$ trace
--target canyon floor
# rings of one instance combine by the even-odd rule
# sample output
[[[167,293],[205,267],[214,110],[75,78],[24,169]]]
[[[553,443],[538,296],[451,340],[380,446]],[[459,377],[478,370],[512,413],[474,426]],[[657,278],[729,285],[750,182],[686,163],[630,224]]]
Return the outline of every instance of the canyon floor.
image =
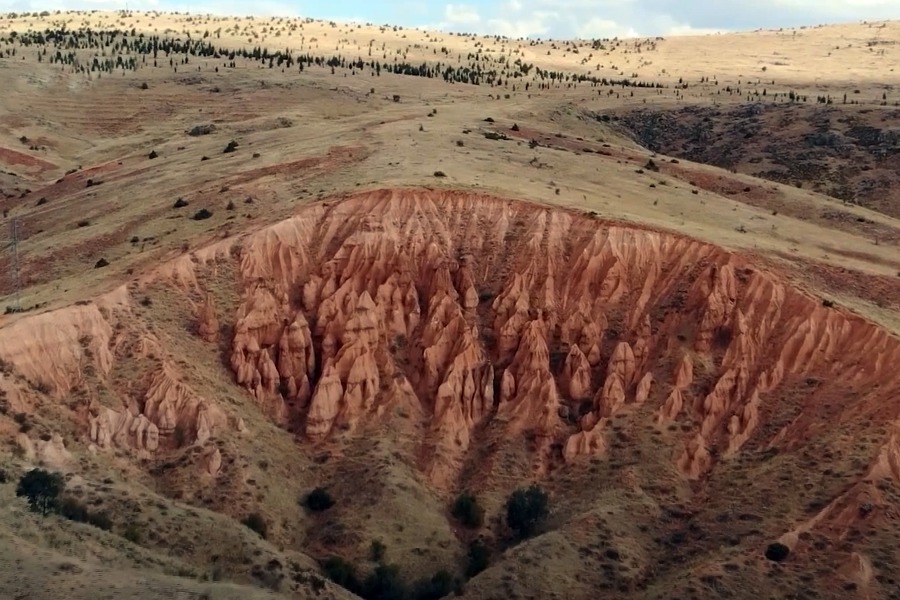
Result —
[[[0,17],[0,193],[5,239],[0,332],[0,596],[26,598],[435,598],[900,598],[900,86],[900,21],[646,40],[520,41],[357,24],[146,13],[46,13]],[[64,515],[39,516],[15,493],[20,477],[34,467],[64,474]],[[550,514],[526,540],[506,526],[506,499],[534,483],[547,493]],[[454,502],[463,492],[475,496],[485,518],[474,526],[453,515]],[[311,511],[308,497],[324,489],[334,504]]]

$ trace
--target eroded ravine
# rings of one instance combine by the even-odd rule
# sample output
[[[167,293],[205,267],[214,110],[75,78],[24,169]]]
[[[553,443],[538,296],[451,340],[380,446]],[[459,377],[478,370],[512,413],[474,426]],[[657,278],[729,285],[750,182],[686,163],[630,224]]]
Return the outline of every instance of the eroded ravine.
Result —
[[[295,217],[242,238],[225,240],[160,267],[143,280],[165,281],[197,303],[197,335],[213,344],[223,323],[232,333],[228,361],[235,381],[271,419],[295,431],[310,444],[362,435],[370,422],[391,419],[392,407],[407,406],[429,424],[421,440],[425,474],[436,488],[453,488],[479,427],[492,420],[514,437],[526,434],[537,441],[536,468],[608,453],[609,420],[621,412],[650,404],[657,427],[689,421],[672,459],[687,478],[700,479],[761,433],[766,407],[781,401],[780,386],[786,378],[807,377],[822,382],[808,394],[843,392],[848,400],[828,416],[836,420],[867,412],[886,424],[898,419],[900,341],[847,311],[828,307],[738,256],[708,244],[668,233],[600,221],[578,213],[469,193],[413,189],[369,192],[303,208]],[[243,429],[244,423],[216,401],[202,396],[181,380],[176,359],[134,315],[137,291],[133,284],[94,302],[21,319],[0,330],[0,357],[14,370],[1,381],[12,402],[26,408],[37,386],[60,398],[83,379],[87,364],[106,377],[126,358],[153,364],[145,381],[124,393],[118,408],[95,403],[76,410],[85,440],[98,448],[133,447],[153,453],[179,443],[204,442],[216,428]],[[199,266],[235,261],[241,300],[236,314],[223,314],[206,290]],[[808,434],[802,415],[757,443],[790,444]],[[880,456],[872,456],[874,476],[898,478],[894,435]]]

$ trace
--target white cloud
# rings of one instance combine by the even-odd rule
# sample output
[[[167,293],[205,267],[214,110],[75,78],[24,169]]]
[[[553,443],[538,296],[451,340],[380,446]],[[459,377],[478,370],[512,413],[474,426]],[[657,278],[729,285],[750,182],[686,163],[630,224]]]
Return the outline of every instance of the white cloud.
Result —
[[[511,38],[539,37],[546,36],[560,19],[560,15],[552,11],[535,10],[528,17],[518,18],[496,18],[488,20],[486,32]]]
[[[685,24],[680,24],[672,26],[665,31],[663,35],[670,36],[689,36],[710,35],[715,34],[726,33],[730,30],[718,28],[698,28]]]
[[[468,25],[473,25],[479,23],[481,19],[479,12],[472,6],[461,4],[447,4],[445,8],[445,20],[451,24]]]
[[[577,25],[575,30],[577,37],[586,39],[619,38],[630,38],[639,37],[639,33],[634,28],[620,24],[615,21],[598,17],[593,17]]]

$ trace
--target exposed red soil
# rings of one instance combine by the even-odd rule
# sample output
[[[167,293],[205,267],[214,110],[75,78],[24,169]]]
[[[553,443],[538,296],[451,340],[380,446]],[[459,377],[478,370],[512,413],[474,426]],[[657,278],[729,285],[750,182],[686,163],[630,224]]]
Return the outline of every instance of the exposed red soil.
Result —
[[[300,176],[305,177],[311,175],[310,170],[322,172],[332,171],[348,164],[362,160],[368,155],[367,149],[360,146],[336,146],[329,149],[325,156],[304,158],[269,166],[243,171],[227,178],[224,182],[230,185],[238,185],[248,183],[265,177],[276,176],[285,176],[289,179]]]
[[[0,163],[12,166],[22,166],[27,168],[32,175],[40,175],[47,171],[53,170],[57,168],[54,164],[41,158],[19,151],[7,148],[0,147]]]

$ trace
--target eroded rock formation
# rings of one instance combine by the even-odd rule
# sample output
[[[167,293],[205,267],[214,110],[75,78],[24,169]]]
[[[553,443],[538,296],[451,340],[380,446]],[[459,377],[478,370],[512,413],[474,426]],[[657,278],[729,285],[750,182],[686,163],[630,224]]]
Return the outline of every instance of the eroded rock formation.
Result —
[[[653,401],[660,428],[687,417],[700,426],[685,435],[677,465],[687,477],[701,477],[713,467],[715,455],[731,456],[752,438],[760,422],[761,408],[785,378],[813,372],[837,373],[871,387],[888,375],[884,357],[870,365],[841,359],[867,345],[897,358],[897,340],[854,316],[824,307],[738,257],[703,243],[669,234],[602,223],[567,212],[472,195],[409,190],[364,194],[332,205],[327,216],[317,206],[249,239],[240,258],[247,291],[236,322],[232,361],[236,377],[275,418],[304,423],[305,434],[315,441],[357,430],[360,424],[383,413],[404,386],[410,385],[430,423],[426,444],[432,451],[427,470],[435,480],[450,482],[478,427],[492,420],[503,423],[510,435],[561,443],[565,460],[606,451],[604,425],[617,414]],[[403,364],[416,354],[422,358],[418,369]]]
[[[422,446],[423,469],[436,485],[451,486],[482,430],[503,431],[513,445],[525,438],[538,457],[538,469],[612,451],[609,422],[639,410],[677,447],[673,463],[687,478],[701,478],[750,443],[765,447],[803,438],[808,422],[801,417],[780,425],[774,433],[762,426],[785,386],[808,379],[825,383],[803,393],[847,389],[855,401],[831,408],[834,419],[865,406],[883,406],[900,392],[894,370],[900,362],[900,343],[891,335],[847,311],[827,307],[741,257],[678,235],[600,221],[571,212],[466,193],[407,190],[367,193],[305,208],[292,218],[240,239],[225,240],[159,268],[154,275],[198,302],[198,333],[214,341],[220,320],[233,329],[229,361],[235,380],[264,414],[313,443],[338,441],[406,415],[409,436]],[[2,329],[0,355],[29,381],[44,381],[58,397],[82,382],[86,363],[105,376],[127,349],[153,363],[140,388],[113,407],[94,403],[89,412],[89,437],[98,447],[126,446],[151,452],[168,444],[203,443],[218,428],[241,429],[239,420],[227,417],[216,399],[203,397],[186,384],[168,353],[151,334],[135,332],[125,287],[99,302],[21,319]],[[201,270],[208,262],[233,260],[239,274],[236,315],[219,315],[203,286]],[[207,472],[216,472],[214,457],[209,457]],[[880,464],[893,465],[889,450]],[[887,418],[900,418],[892,407]]]

